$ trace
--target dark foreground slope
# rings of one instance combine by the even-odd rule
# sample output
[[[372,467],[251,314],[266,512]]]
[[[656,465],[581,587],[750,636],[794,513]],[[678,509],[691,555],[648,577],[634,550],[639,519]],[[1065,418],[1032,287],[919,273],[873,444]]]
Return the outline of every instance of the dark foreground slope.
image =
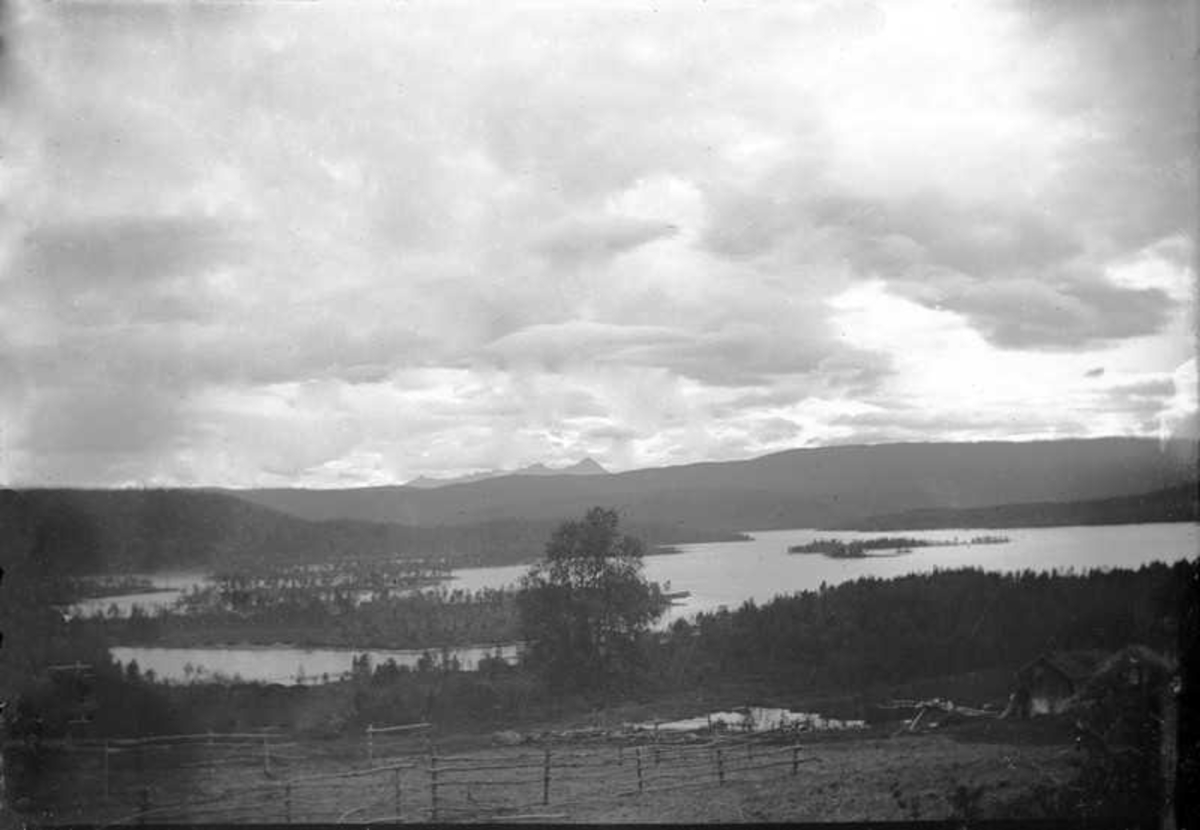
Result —
[[[136,820],[139,802],[152,797],[157,819],[213,820],[212,808],[240,801],[241,811],[219,812],[221,820],[345,820],[345,816],[502,819],[528,813],[594,820],[927,818],[1152,815],[1164,797],[1146,785],[1162,779],[1153,684],[1130,688],[1125,671],[1084,688],[1103,691],[1104,706],[1075,709],[1064,719],[995,719],[970,710],[1005,704],[1013,671],[1047,649],[1122,650],[1153,666],[1172,649],[1197,571],[1195,562],[1086,574],[992,574],[962,570],[884,580],[868,579],[696,618],[647,643],[646,678],[626,688],[568,696],[552,691],[527,670],[498,662],[479,672],[362,668],[347,682],[308,687],[152,683],[97,660],[95,738],[157,734],[243,733],[276,726],[267,769],[263,752],[209,741],[155,752],[152,765],[118,752],[106,770],[93,752],[45,754],[37,766],[6,756],[9,792],[55,820]],[[868,730],[765,735],[751,747],[742,733],[704,735],[687,743],[669,731],[632,733],[628,724],[698,716],[747,704],[778,705],[838,718],[866,718]],[[34,699],[44,737],[61,739],[72,710],[55,702],[74,690],[43,687]],[[904,725],[915,709],[896,707],[894,698],[948,698],[968,708]],[[426,723],[420,735],[363,741],[367,724]],[[1103,747],[1068,743],[1076,720],[1089,730],[1105,729]],[[435,751],[440,775],[436,817],[427,756]]]
[[[397,521],[412,525],[458,525],[505,518],[557,520],[599,504],[620,508],[629,523],[654,523],[718,531],[849,526],[868,517],[930,508],[971,509],[1001,504],[1089,500],[1128,496],[1179,485],[1194,478],[1196,446],[1180,444],[1166,449],[1149,439],[1110,438],[1062,441],[911,444],[836,447],[788,451],[749,460],[640,470],[605,476],[508,477],[429,490],[404,487],[381,487],[341,490],[260,489],[232,491],[243,499],[309,519],[344,518]]]

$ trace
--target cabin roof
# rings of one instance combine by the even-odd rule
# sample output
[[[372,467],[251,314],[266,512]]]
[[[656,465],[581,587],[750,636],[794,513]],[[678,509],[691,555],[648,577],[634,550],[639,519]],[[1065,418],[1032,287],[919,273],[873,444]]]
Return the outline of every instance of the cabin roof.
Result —
[[[1093,650],[1050,651],[1042,654],[1019,669],[1017,675],[1020,680],[1027,680],[1033,669],[1040,665],[1051,669],[1074,683],[1079,683],[1090,677],[1105,658],[1104,652]]]
[[[1178,667],[1175,661],[1141,645],[1129,645],[1109,655],[1076,694],[1080,701],[1087,701],[1105,697],[1113,690],[1129,686],[1126,673],[1129,668],[1137,666],[1147,670],[1139,675],[1138,685],[1150,689],[1159,688],[1176,676]]]
[[[1136,662],[1160,668],[1166,671],[1171,671],[1175,668],[1173,662],[1165,656],[1144,645],[1134,644],[1125,647],[1110,655],[1104,662],[1103,668],[1107,669],[1121,662]]]
[[[1102,679],[1119,672],[1133,665],[1139,665],[1147,667],[1162,676],[1171,676],[1175,671],[1175,666],[1173,662],[1162,655],[1143,645],[1129,645],[1113,653],[1106,658],[1094,673],[1095,678]]]

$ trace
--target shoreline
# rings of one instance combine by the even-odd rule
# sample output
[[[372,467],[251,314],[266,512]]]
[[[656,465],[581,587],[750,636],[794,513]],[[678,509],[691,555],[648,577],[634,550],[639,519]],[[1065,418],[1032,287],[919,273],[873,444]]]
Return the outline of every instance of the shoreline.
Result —
[[[250,643],[244,642],[181,646],[177,645],[114,643],[109,643],[109,650],[118,649],[162,650],[167,651],[201,651],[205,650],[263,652],[283,650],[305,652],[332,652],[356,655],[365,652],[388,652],[419,656],[426,652],[436,655],[444,649],[453,652],[473,651],[490,652],[500,649],[526,646],[525,641],[509,641],[499,643],[425,646],[421,647],[404,647],[371,645],[353,646],[300,645],[293,643]]]

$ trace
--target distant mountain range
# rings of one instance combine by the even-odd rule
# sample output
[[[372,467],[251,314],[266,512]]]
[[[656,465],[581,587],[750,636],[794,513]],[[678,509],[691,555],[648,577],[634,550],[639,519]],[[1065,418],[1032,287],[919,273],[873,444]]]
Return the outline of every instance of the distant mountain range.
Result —
[[[854,524],[852,529],[873,531],[948,528],[1004,528],[1192,521],[1200,521],[1200,492],[1196,482],[1132,496],[1086,501],[1025,503],[965,509],[926,509],[872,517]]]
[[[902,529],[1196,520],[1196,442],[1163,446],[1149,439],[1110,438],[1089,440],[875,445],[795,450],[743,461],[705,463],[610,474],[589,460],[560,471],[541,467],[470,482],[346,489],[0,490],[0,549],[30,553],[73,570],[150,570],[191,565],[213,567],[249,560],[324,561],[346,557],[448,557],[458,564],[500,564],[535,560],[555,525],[596,505],[618,508],[626,530],[655,545],[734,539],[740,531],[798,528]]]
[[[558,521],[507,519],[451,526],[415,527],[399,524],[340,519],[308,521],[225,494],[188,489],[132,490],[0,489],[0,565],[28,556],[50,563],[63,573],[144,572],[182,568],[224,569],[247,563],[317,563],[349,559],[396,558],[446,559],[454,566],[515,564],[538,560]],[[647,523],[631,523],[624,529],[652,547],[669,544],[734,540],[738,535]]]
[[[421,476],[405,483],[405,487],[424,489],[433,489],[451,485],[468,483],[509,476],[610,475],[609,471],[589,457],[573,465],[560,468],[552,468],[540,463],[513,470],[498,470],[481,472],[458,477],[442,478]]]
[[[743,461],[702,463],[601,475],[514,475],[430,488],[391,486],[339,490],[259,489],[223,491],[246,500],[307,519],[349,519],[396,522],[414,526],[458,525],[505,519],[551,521],[578,515],[594,504],[619,508],[627,521],[719,532],[811,527],[828,528],[852,526],[874,517],[927,509],[968,509],[1020,503],[1081,501],[1138,495],[1196,480],[1196,443],[1182,441],[1164,448],[1158,441],[1133,437],[1025,442],[919,443],[792,450]]]

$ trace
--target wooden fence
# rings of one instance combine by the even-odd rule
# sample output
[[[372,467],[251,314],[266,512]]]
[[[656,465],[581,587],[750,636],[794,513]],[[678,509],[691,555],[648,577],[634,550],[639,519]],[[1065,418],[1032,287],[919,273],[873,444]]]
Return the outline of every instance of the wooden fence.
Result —
[[[642,741],[628,737],[592,744],[547,744],[489,748],[466,754],[441,754],[431,742],[412,739],[429,725],[417,724],[396,727],[367,727],[367,763],[363,768],[305,774],[301,767],[352,766],[360,762],[330,751],[316,742],[298,742],[278,733],[214,734],[144,738],[73,744],[62,748],[82,759],[100,759],[89,771],[102,782],[89,791],[98,802],[69,819],[109,825],[164,821],[239,822],[395,822],[552,819],[569,817],[571,810],[672,791],[721,787],[742,781],[799,775],[801,764],[814,760],[797,744],[772,733],[700,740],[679,738]],[[186,792],[171,791],[170,783],[184,770],[217,770],[226,777],[209,785],[193,780]],[[177,753],[182,749],[187,758],[155,762],[151,753]],[[408,739],[381,742],[380,736]],[[233,778],[237,786],[220,786]]]

